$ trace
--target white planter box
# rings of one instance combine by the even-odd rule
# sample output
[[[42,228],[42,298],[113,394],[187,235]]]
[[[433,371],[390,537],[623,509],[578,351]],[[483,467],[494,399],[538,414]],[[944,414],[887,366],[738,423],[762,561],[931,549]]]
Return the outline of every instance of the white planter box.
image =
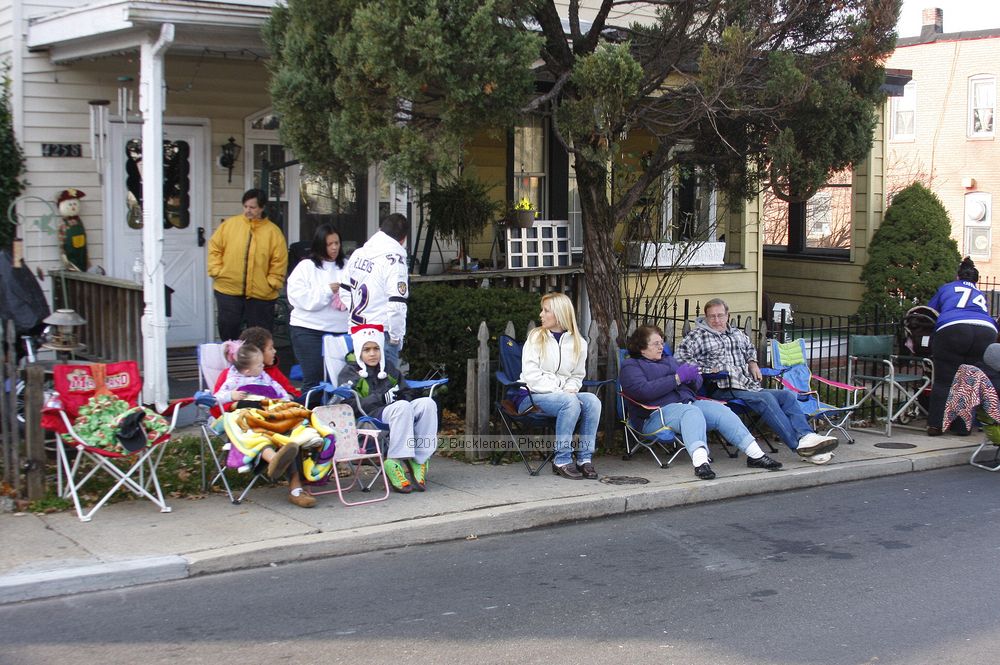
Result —
[[[670,267],[676,264],[679,256],[683,255],[685,251],[685,245],[681,243],[664,243],[642,242],[629,247],[629,260],[632,265],[640,265],[646,267]],[[708,265],[724,265],[726,242],[706,242],[692,252],[688,251],[683,263],[687,266]]]
[[[507,267],[511,269],[524,269],[554,267],[567,267],[571,265],[570,230],[568,220],[536,220],[531,228],[508,227],[506,233],[507,255]]]

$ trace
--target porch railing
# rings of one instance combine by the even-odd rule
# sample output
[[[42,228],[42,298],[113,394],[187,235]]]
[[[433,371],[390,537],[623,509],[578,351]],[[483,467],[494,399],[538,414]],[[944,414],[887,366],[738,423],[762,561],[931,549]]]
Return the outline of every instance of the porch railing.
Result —
[[[584,275],[582,266],[559,268],[503,270],[483,270],[445,273],[437,275],[410,275],[410,282],[416,289],[420,283],[447,283],[452,285],[477,288],[483,286],[496,287],[519,289],[529,293],[542,294],[549,292],[561,292],[569,296],[574,302],[578,302],[582,292]]]
[[[131,281],[79,272],[52,271],[53,297],[56,308],[72,308],[88,322],[79,329],[80,340],[86,347],[79,355],[95,361],[135,360],[142,366],[142,346],[141,319],[144,307],[143,287]]]

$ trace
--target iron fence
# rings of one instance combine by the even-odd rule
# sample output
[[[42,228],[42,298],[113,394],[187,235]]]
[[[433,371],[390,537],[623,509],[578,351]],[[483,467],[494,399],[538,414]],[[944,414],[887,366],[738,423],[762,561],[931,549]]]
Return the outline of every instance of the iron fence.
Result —
[[[906,355],[910,353],[905,346],[900,322],[879,312],[872,316],[798,316],[781,311],[775,321],[734,313],[729,323],[745,331],[755,345],[760,366],[771,366],[770,340],[785,342],[803,339],[809,366],[813,373],[843,383],[848,383],[848,362],[852,337],[856,335],[891,335],[894,340],[894,349],[897,354]],[[667,302],[650,299],[643,303],[640,311],[625,312],[625,318],[630,330],[643,323],[654,323],[664,330],[666,340],[674,349],[702,312],[702,303],[685,299],[681,301]],[[881,415],[876,402],[870,400],[860,417],[870,420]],[[877,368],[865,363],[854,371],[869,374]],[[877,396],[885,401],[885,392]],[[830,399],[836,402],[841,401],[831,395]],[[1000,302],[1000,290],[996,298]]]

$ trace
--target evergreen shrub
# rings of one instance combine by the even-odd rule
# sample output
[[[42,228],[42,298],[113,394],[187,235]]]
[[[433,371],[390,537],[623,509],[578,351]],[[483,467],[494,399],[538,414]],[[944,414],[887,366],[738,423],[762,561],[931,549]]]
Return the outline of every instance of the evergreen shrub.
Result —
[[[929,301],[939,286],[954,279],[961,259],[956,241],[951,236],[951,224],[946,210],[936,195],[922,184],[915,182],[896,194],[870,244],[868,261],[862,271],[861,278],[866,288],[858,314],[869,316],[880,310],[888,317],[898,320],[911,307]]]
[[[480,322],[485,321],[489,330],[491,378],[497,356],[497,337],[502,334],[508,321],[514,322],[517,338],[523,339],[527,325],[532,319],[537,322],[541,296],[510,288],[468,288],[435,283],[416,283],[411,285],[408,308],[407,329],[403,356],[410,364],[409,377],[421,379],[434,369],[433,363],[443,363],[449,380],[446,392],[435,391],[435,398],[452,410],[464,413],[467,360],[476,358],[478,346],[477,336]]]

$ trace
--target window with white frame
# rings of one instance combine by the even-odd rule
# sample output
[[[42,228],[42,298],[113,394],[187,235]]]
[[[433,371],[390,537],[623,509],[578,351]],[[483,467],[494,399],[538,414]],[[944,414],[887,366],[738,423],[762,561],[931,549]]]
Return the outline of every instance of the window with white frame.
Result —
[[[996,103],[996,84],[995,77],[991,75],[978,75],[969,78],[969,103],[968,134],[969,138],[990,138],[994,136],[994,119]]]
[[[574,168],[570,165],[568,180],[568,218],[570,230],[570,234],[571,248],[573,252],[578,253],[583,251],[583,243],[582,212],[580,202],[579,192]]]
[[[890,137],[894,140],[903,141],[912,141],[915,137],[916,91],[916,83],[912,80],[904,88],[902,97],[891,97]]]
[[[717,191],[707,182],[700,168],[689,165],[682,165],[665,176],[663,181],[664,197],[661,219],[661,236],[675,242],[690,241],[717,241]]]
[[[515,202],[527,197],[539,214],[539,218],[548,218],[546,197],[547,181],[546,127],[544,117],[530,116],[523,119],[515,126],[513,139],[514,145],[513,176]]]

